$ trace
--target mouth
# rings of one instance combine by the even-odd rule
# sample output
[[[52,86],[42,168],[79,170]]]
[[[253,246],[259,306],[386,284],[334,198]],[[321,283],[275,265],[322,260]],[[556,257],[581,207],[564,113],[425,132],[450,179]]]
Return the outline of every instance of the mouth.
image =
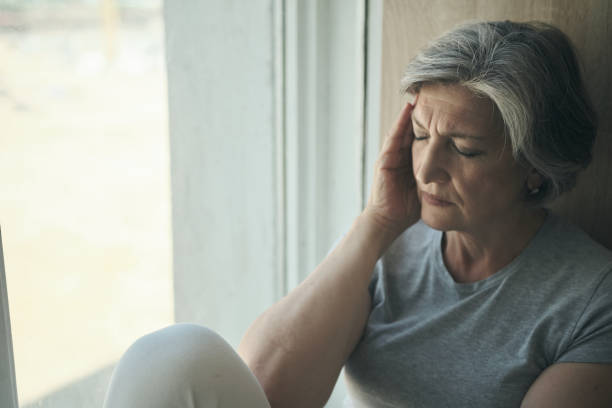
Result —
[[[453,205],[453,203],[445,200],[440,197],[421,191],[421,194],[422,200],[431,205],[442,207]]]

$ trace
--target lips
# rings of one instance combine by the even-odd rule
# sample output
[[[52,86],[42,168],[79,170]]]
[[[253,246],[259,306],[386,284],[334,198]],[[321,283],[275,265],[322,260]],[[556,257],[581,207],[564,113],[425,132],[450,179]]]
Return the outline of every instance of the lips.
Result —
[[[432,205],[439,206],[448,206],[452,205],[452,202],[445,200],[441,197],[422,191],[421,190],[422,199],[428,203]]]

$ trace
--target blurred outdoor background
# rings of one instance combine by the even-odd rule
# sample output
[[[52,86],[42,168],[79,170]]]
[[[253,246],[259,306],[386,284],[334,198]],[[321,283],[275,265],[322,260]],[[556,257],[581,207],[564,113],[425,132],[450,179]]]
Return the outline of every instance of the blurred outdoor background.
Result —
[[[21,407],[72,407],[99,406],[114,362],[135,338],[172,322],[174,318],[172,278],[170,173],[162,0],[0,0],[0,224],[2,231],[19,399]]]

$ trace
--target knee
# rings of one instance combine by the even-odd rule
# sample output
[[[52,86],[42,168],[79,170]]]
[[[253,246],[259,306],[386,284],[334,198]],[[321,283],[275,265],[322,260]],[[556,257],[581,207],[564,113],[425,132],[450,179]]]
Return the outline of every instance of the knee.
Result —
[[[229,352],[233,352],[230,345],[219,335],[208,327],[185,323],[178,323],[156,331],[140,338],[127,350],[122,360],[127,359],[144,363],[151,369],[158,368],[164,372],[172,371],[174,375],[183,373],[189,375],[193,368],[211,367],[218,363],[218,359]]]
[[[197,395],[201,401],[213,400],[217,398],[215,388],[215,377],[224,371],[224,361],[232,350],[223,338],[208,328],[191,324],[175,324],[142,337],[129,347],[115,368],[107,393],[104,407],[157,407],[174,406],[172,401],[182,401],[190,395]]]
[[[212,330],[204,326],[187,323],[177,323],[153,332],[138,339],[128,350],[159,351],[159,346],[176,346],[174,348],[180,348],[187,351],[196,351],[203,348],[212,347],[216,347],[226,344],[222,337]]]
[[[225,340],[213,331],[205,327],[191,324],[176,324],[141,337],[129,348],[119,362],[113,374],[105,402],[105,407],[151,408],[172,406],[189,407],[202,407],[215,406],[220,407],[253,406],[269,407],[262,390],[256,380],[242,360]],[[261,402],[256,404],[246,402],[254,398]],[[199,401],[195,406],[193,401]]]

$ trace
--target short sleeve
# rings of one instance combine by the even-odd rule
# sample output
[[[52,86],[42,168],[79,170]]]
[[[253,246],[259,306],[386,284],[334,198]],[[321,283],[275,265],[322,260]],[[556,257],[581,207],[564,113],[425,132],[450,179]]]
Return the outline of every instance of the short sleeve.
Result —
[[[384,294],[382,288],[380,284],[382,269],[382,261],[379,259],[376,263],[374,268],[368,288],[371,297],[372,303],[372,309],[376,305],[382,302],[384,298]]]
[[[557,362],[596,363],[612,363],[612,270],[608,269],[601,279],[585,309],[576,323],[574,328],[571,342],[566,350],[561,356]]]

